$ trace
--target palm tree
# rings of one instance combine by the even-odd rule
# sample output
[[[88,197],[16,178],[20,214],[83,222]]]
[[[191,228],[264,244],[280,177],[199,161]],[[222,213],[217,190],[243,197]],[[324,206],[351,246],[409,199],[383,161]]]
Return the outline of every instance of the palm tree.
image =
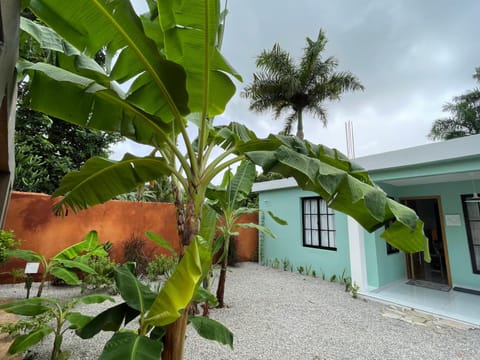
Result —
[[[306,110],[320,119],[325,127],[327,123],[327,112],[322,103],[326,100],[339,100],[342,93],[346,91],[363,90],[363,86],[351,72],[334,72],[339,63],[333,56],[323,60],[321,54],[327,43],[325,34],[321,28],[316,41],[307,38],[307,44],[299,65],[295,64],[289,53],[282,49],[278,43],[274,45],[271,51],[264,50],[257,58],[256,64],[260,71],[254,74],[253,82],[244,89],[243,96],[250,99],[250,110],[261,112],[272,109],[275,113],[275,118],[279,118],[282,112],[292,110],[286,120],[284,130],[285,135],[290,134],[293,124],[297,121],[297,137],[303,140],[303,111]]]
[[[480,133],[480,89],[478,88],[470,91],[460,96],[454,97],[452,102],[445,103],[442,111],[450,113],[449,117],[435,120],[428,137],[434,140],[446,140]],[[480,83],[480,66],[472,77]]]

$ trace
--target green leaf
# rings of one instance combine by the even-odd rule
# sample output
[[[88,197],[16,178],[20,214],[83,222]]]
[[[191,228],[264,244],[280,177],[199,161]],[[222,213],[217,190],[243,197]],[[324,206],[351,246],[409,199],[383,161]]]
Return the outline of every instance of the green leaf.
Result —
[[[267,211],[268,215],[277,223],[281,225],[288,225],[288,222],[279,217],[275,215],[270,211]]]
[[[48,335],[54,331],[50,326],[43,326],[27,334],[21,335],[16,337],[14,341],[10,346],[8,350],[8,354],[14,354],[28,350],[29,348],[38,343],[44,338]]]
[[[139,184],[143,184],[147,181],[155,179],[163,175],[169,175],[170,171],[168,166],[164,159],[151,157],[138,158],[127,153],[122,160],[118,161],[108,160],[95,157],[87,161],[80,171],[71,172],[64,177],[59,188],[55,192],[52,196],[57,197],[63,195],[64,197],[56,203],[55,207],[56,211],[61,211],[65,207],[70,207],[74,212],[106,201],[117,195],[129,192]]]
[[[20,20],[20,26],[21,30],[27,33],[38,42],[42,49],[48,50],[56,52],[57,61],[62,68],[70,71],[74,71],[79,74],[94,79],[104,85],[108,84],[109,80],[104,70],[95,60],[88,57],[83,54],[53,31],[52,29],[34,22],[27,18],[21,17]]]
[[[120,89],[113,85],[109,87],[96,83],[95,79],[88,78],[51,65],[42,63],[30,64],[23,62],[22,69],[29,74],[29,93],[31,100],[29,104],[30,108],[74,124],[103,131],[116,132],[137,142],[154,146],[163,143],[173,130],[171,124],[164,122],[159,118],[142,110],[125,100],[125,96]],[[55,93],[55,98],[49,95]],[[75,107],[75,111],[70,110]]]
[[[163,349],[163,345],[161,341],[151,339],[145,336],[141,336],[129,331],[127,332],[116,332],[106,344],[102,353],[99,358],[99,360],[116,360],[120,359],[139,360],[160,360]]]
[[[216,224],[217,218],[215,210],[207,204],[204,204],[202,210],[202,217],[200,226],[199,235],[209,243],[212,242],[216,232]]]
[[[64,259],[69,260],[73,260],[83,253],[88,253],[98,249],[99,248],[98,241],[98,236],[97,232],[93,230],[89,232],[83,240],[71,246],[64,249],[54,256],[53,259],[63,260]],[[101,248],[103,250],[103,254],[107,255],[107,253]]]
[[[145,71],[155,84],[154,93],[147,94],[148,98],[156,98],[160,101],[166,101],[170,107],[171,117],[179,113],[184,114],[188,112],[187,102],[188,98],[185,87],[185,74],[182,68],[176,64],[165,59],[156,47],[156,43],[145,35],[141,21],[128,0],[102,1],[77,0],[69,7],[64,6],[63,0],[49,0],[48,4],[40,0],[32,0],[30,6],[34,13],[58,33],[77,48],[92,56],[104,46],[107,50],[107,54],[110,58],[119,51],[122,60],[115,65],[112,71],[113,78],[124,80],[129,79]],[[126,61],[122,59],[132,57],[142,66],[127,66],[124,64],[133,64],[131,60]]]
[[[212,319],[206,317],[190,316],[189,320],[199,335],[206,339],[216,341],[222,344],[230,346],[231,349],[233,349],[233,333],[220,323]]]
[[[203,266],[201,258],[201,247],[198,236],[193,239],[191,243],[187,248],[184,255],[172,275],[167,281],[156,298],[149,311],[145,319],[145,323],[154,326],[162,326],[170,324],[180,317],[182,312],[192,300],[199,282],[203,276]]]
[[[155,293],[152,292],[149,287],[139,282],[135,275],[130,270],[126,264],[123,264],[115,269],[115,278],[116,284],[122,297],[130,307],[143,313],[146,313],[155,299]]]
[[[203,287],[199,286],[201,287],[198,287],[194,295],[193,300],[194,301],[198,303],[207,302],[213,307],[217,307],[218,305],[218,301],[215,295],[214,295],[208,290]]]
[[[345,156],[336,150],[320,145],[315,145],[294,137],[271,135],[266,139],[255,139],[251,141],[237,141],[236,145],[238,152],[246,152],[247,157],[258,165],[262,166],[265,172],[276,172],[286,176],[293,176],[302,189],[315,192],[321,196],[327,201],[330,208],[340,211],[356,219],[367,231],[371,232],[381,227],[390,220],[395,219],[395,225],[391,230],[387,230],[383,236],[392,245],[405,252],[412,252],[425,251],[427,259],[428,250],[425,246],[425,238],[422,227],[418,225],[418,218],[414,211],[388,198],[384,192],[373,183],[364,169],[353,163],[349,162]]]
[[[140,312],[128,306],[128,303],[122,303],[106,310],[99,314],[75,332],[77,335],[83,339],[91,338],[101,331],[118,331],[125,319],[125,325],[140,314]]]
[[[60,266],[56,265],[57,266],[52,266],[49,272],[52,275],[58,278],[63,280],[69,285],[78,285],[82,284],[75,272],[71,270],[64,268]]]
[[[96,272],[94,269],[87,265],[83,263],[78,261],[66,260],[58,260],[58,263],[62,265],[66,268],[77,269],[90,274],[95,274]]]
[[[50,310],[50,307],[46,305],[49,301],[44,298],[40,298],[36,297],[38,298],[33,298],[11,302],[3,304],[0,304],[0,310],[3,310],[8,313],[12,313],[17,315],[30,316],[35,316],[46,312]]]
[[[235,87],[227,74],[238,75],[228,64],[217,49],[217,33],[219,21],[219,1],[197,2],[180,2],[168,0],[158,2],[160,24],[164,33],[165,53],[168,59],[181,64],[186,71],[187,79],[187,88],[189,99],[188,104],[192,112],[203,112],[206,104],[207,115],[212,116],[222,113],[227,103],[235,92]]]
[[[149,239],[153,241],[158,245],[168,250],[169,250],[172,255],[175,255],[176,253],[171,244],[171,243],[166,240],[160,235],[150,231],[148,231],[147,230],[146,235]]]
[[[236,207],[238,203],[244,200],[250,193],[256,176],[256,172],[255,165],[250,161],[242,161],[236,171],[234,176],[231,181],[227,187],[228,191],[228,202],[231,207]]]
[[[72,329],[77,329],[81,328],[91,321],[93,317],[85,315],[77,312],[70,312],[65,315],[66,320],[68,320],[71,324],[69,328]]]
[[[41,255],[33,251],[29,250],[18,249],[10,250],[10,249],[5,252],[6,256],[6,257],[19,258],[26,261],[31,262],[38,262],[43,263],[47,260]]]
[[[274,239],[276,238],[276,236],[269,228],[253,223],[239,223],[241,224],[236,224],[236,227],[245,228],[252,228],[257,230]]]
[[[77,301],[85,304],[97,304],[102,303],[106,301],[115,302],[114,298],[110,296],[101,294],[90,294],[92,295],[88,295],[78,298],[77,297]]]

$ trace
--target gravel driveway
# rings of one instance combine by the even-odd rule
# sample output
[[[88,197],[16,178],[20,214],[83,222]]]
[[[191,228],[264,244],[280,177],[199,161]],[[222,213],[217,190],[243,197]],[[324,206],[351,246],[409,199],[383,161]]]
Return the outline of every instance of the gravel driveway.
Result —
[[[480,359],[480,330],[453,323],[438,321],[431,317],[422,324],[406,322],[411,318],[391,319],[392,311],[396,314],[403,312],[387,305],[362,299],[353,299],[340,284],[264,267],[253,263],[243,263],[228,272],[225,296],[226,308],[212,310],[211,317],[226,325],[234,334],[234,350],[198,337],[194,330],[189,328],[186,342],[185,359],[199,360],[240,359],[244,360],[269,359],[281,360],[346,359]],[[112,335],[108,333],[87,341],[71,336],[65,337],[63,349],[73,349],[72,360],[96,359],[106,341]],[[35,348],[36,359],[48,359],[51,342]],[[2,286],[0,296],[7,296],[9,286]],[[84,312],[99,311],[89,306]],[[45,296],[49,296],[48,292],[56,290],[50,287]]]

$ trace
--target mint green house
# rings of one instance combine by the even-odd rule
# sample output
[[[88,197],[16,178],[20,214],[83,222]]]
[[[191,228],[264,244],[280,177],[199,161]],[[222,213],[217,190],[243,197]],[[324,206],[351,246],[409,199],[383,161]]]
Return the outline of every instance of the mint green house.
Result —
[[[412,282],[431,284],[432,288],[461,291],[480,294],[480,199],[475,194],[480,191],[480,134],[467,137],[359,158],[354,161],[369,171],[372,178],[390,197],[414,209],[425,224],[424,231],[428,238],[432,259],[431,263],[424,263],[422,253],[407,255],[389,246],[379,237],[380,231],[370,234],[361,229],[353,219],[329,209],[325,201],[313,193],[302,191],[291,178],[254,184],[254,189],[259,195],[259,208],[270,211],[289,222],[287,226],[278,225],[267,216],[260,219],[278,235],[276,239],[260,237],[260,260],[287,259],[297,267],[310,265],[317,275],[324,273],[328,279],[332,274],[349,276],[358,284],[364,293],[374,292],[394,284]]]

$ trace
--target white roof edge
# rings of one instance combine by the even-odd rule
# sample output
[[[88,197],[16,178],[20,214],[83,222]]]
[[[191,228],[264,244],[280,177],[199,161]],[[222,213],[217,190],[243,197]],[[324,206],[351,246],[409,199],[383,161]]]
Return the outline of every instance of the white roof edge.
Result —
[[[275,190],[280,189],[296,187],[298,186],[296,181],[293,177],[289,177],[289,178],[274,180],[267,181],[254,183],[252,189],[253,192],[259,192]]]
[[[381,153],[357,158],[352,160],[369,171],[378,170],[408,166],[467,158],[475,156],[479,156],[480,138],[480,134],[444,141],[426,144],[408,148]]]

